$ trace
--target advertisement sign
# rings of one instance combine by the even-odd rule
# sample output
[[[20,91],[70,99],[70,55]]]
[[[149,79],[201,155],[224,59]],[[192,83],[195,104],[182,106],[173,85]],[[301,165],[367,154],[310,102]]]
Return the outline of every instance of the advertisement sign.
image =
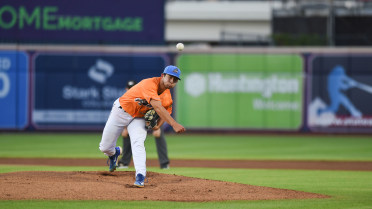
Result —
[[[308,125],[312,131],[317,131],[332,132],[336,131],[341,132],[372,132],[372,69],[369,67],[372,66],[372,54],[366,55],[354,55],[350,54],[340,55],[323,55],[313,55],[310,59],[309,73],[308,82],[309,86],[308,99]]]
[[[28,112],[27,108],[28,100],[28,57],[26,53],[17,51],[0,51],[0,129],[23,129],[27,126]]]
[[[177,119],[188,128],[218,128],[241,129],[262,129],[295,130],[300,129],[302,118],[303,64],[302,57],[298,55],[262,54],[185,54],[178,57],[177,62],[183,74],[183,79],[177,86]]]
[[[0,3],[0,40],[4,41],[21,43],[26,42],[55,43],[90,43],[103,44],[107,43],[136,44],[162,44],[164,41],[164,0],[119,1],[115,0],[98,1],[82,0],[67,0],[63,1],[53,0],[44,1],[44,0],[23,1],[19,0],[2,0]]]
[[[112,106],[113,102],[125,92],[126,81],[133,80],[139,81],[145,78],[160,76],[167,62],[165,56],[161,55],[131,54],[127,55],[111,54],[60,54],[41,53],[36,55],[34,59],[34,82],[33,95],[34,95],[32,120],[36,128],[43,129],[49,128],[88,129],[102,128],[106,122]]]

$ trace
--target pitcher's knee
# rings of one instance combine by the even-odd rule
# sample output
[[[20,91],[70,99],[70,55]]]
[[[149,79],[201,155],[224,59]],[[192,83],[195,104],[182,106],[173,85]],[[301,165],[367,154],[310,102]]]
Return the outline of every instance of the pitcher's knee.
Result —
[[[110,149],[111,150],[109,146],[105,146],[101,145],[99,147],[100,151],[106,154],[110,153]]]

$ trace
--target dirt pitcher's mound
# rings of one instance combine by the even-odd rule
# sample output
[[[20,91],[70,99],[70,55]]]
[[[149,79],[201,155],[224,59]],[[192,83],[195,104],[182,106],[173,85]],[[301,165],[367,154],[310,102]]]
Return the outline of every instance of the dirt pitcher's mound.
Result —
[[[246,200],[298,199],[317,198],[325,198],[328,196],[323,195],[290,190],[256,186],[227,182],[194,178],[150,172],[147,173],[148,181],[143,188],[136,188],[133,186],[134,180],[134,171],[117,171],[112,173],[106,172],[34,172],[31,171],[27,172],[17,172],[0,174],[0,200],[7,200],[39,199],[56,200],[145,200],[168,201],[193,201],[197,202],[204,201]]]

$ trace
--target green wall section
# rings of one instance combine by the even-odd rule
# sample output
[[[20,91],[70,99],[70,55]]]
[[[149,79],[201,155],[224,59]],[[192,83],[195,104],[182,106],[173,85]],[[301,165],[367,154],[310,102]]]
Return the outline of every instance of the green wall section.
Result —
[[[297,130],[301,126],[303,107],[303,60],[300,55],[282,54],[183,54],[177,58],[177,64],[182,72],[182,80],[176,87],[176,100],[177,106],[176,117],[180,123],[189,128],[202,128],[259,129]]]

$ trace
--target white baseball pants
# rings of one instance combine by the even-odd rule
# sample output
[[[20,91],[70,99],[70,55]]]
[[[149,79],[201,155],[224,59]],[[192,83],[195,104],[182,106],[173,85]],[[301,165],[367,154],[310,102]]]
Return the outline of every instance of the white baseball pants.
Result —
[[[100,143],[99,148],[105,155],[110,156],[115,155],[115,149],[118,137],[120,137],[123,130],[126,125],[130,137],[133,157],[134,166],[136,171],[136,176],[139,172],[146,177],[146,152],[144,144],[147,134],[145,127],[145,120],[142,118],[134,118],[129,114],[120,108],[119,98],[114,103],[110,114],[103,131],[102,138]]]

